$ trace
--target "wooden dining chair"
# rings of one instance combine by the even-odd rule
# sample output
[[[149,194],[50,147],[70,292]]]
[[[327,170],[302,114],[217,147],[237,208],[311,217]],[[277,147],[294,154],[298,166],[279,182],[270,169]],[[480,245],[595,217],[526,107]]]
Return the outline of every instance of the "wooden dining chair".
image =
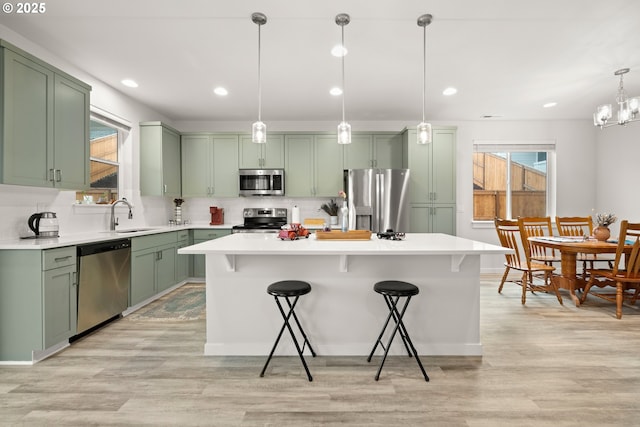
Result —
[[[628,301],[634,305],[640,293],[640,223],[629,223],[626,219],[620,223],[620,230],[613,268],[609,269],[589,269],[590,278],[586,285],[581,300],[583,304],[588,294],[616,303],[616,316],[619,320],[622,316],[622,306],[624,301]],[[601,292],[590,292],[594,286],[598,288],[615,287],[615,292],[605,290]],[[632,245],[631,252],[625,255],[625,245]],[[625,268],[620,268],[621,261]]]
[[[509,281],[517,284],[522,287],[522,292],[521,303],[525,304],[527,290],[532,292],[539,291],[547,292],[553,291],[556,295],[561,305],[563,303],[562,298],[557,288],[551,279],[555,267],[532,260],[526,235],[522,233],[522,229],[517,220],[505,220],[496,218],[494,222],[501,246],[512,249],[515,253],[505,254],[505,270],[498,291],[501,294],[505,281]],[[511,269],[522,272],[520,279],[512,280],[508,280],[508,276]],[[539,285],[535,284],[535,279],[544,281],[544,285]]]
[[[555,221],[559,236],[582,236],[587,237],[592,234],[593,226],[592,216],[578,217],[562,217],[556,216]],[[606,262],[609,268],[613,268],[613,259],[607,255],[587,254],[578,254],[577,261],[582,261],[583,267],[583,277],[587,280],[587,263],[590,269],[594,269],[594,263],[597,262],[601,263]]]
[[[548,215],[547,217],[518,217],[518,223],[522,230],[526,232],[527,237],[534,237],[553,236],[553,232],[551,223],[551,219]],[[548,265],[561,262],[561,256],[553,249],[547,248],[537,245],[532,245],[527,242],[530,252],[532,260],[542,262]]]

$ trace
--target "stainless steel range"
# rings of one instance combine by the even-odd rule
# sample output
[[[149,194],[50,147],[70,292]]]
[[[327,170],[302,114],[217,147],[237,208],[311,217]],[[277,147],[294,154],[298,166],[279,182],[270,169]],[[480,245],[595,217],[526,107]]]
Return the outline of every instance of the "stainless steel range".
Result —
[[[278,232],[282,226],[287,224],[287,208],[244,208],[243,213],[244,223],[241,225],[232,226],[232,233],[259,233]]]

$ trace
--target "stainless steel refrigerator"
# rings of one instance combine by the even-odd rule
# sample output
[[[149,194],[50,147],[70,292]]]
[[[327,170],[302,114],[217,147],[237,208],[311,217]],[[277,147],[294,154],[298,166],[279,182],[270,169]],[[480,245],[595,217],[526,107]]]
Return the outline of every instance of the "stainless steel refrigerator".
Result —
[[[344,171],[344,186],[347,197],[349,212],[349,229],[367,229],[377,233],[390,229],[396,232],[409,232],[409,183],[410,169],[349,169]]]

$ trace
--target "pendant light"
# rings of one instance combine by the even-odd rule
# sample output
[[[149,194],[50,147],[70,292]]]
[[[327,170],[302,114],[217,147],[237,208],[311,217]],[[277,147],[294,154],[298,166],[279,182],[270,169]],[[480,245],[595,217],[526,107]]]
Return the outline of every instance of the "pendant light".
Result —
[[[257,12],[251,15],[252,22],[258,25],[258,120],[252,124],[252,142],[257,143],[266,143],[266,125],[261,120],[261,70],[260,66],[261,52],[261,26],[267,22],[267,16],[261,13]]]
[[[336,24],[341,27],[341,36],[342,58],[342,122],[337,126],[338,144],[351,144],[351,128],[350,124],[346,122],[345,117],[345,69],[344,64],[346,52],[344,41],[344,26],[350,23],[350,15],[342,13],[344,14],[338,14],[335,19]]]
[[[427,123],[425,118],[426,106],[426,27],[431,23],[433,18],[431,14],[424,14],[419,17],[417,21],[418,26],[423,27],[423,91],[422,95],[423,100],[422,105],[422,122],[417,125],[417,144],[427,144],[432,142],[432,129],[431,124]]]

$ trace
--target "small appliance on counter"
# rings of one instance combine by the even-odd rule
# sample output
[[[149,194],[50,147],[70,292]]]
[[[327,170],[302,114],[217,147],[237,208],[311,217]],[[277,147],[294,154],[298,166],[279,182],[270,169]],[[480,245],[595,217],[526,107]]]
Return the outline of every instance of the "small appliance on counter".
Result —
[[[224,209],[213,206],[214,207],[210,207],[211,220],[210,225],[220,225],[224,224]]]
[[[28,222],[27,221],[29,227],[35,234],[35,238],[48,238],[59,237],[59,223],[55,212],[41,212],[39,213],[35,213],[29,217]]]

